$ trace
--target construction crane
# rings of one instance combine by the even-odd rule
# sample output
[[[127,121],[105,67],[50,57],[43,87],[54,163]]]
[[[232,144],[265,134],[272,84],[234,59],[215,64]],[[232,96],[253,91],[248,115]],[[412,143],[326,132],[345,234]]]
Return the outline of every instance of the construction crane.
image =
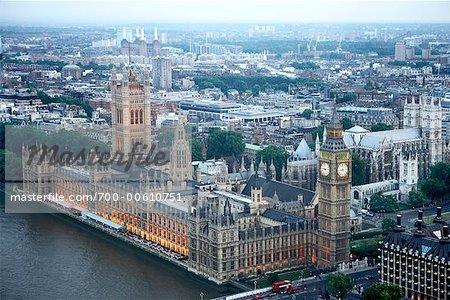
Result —
[[[340,38],[338,46],[336,50],[337,53],[340,53],[342,50],[341,46],[342,42],[342,35],[340,35]]]

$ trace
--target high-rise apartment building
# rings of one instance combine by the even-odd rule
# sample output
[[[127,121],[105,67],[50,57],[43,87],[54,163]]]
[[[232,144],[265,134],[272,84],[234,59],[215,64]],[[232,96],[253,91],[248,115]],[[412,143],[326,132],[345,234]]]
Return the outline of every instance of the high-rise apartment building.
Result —
[[[160,90],[172,90],[172,75],[171,62],[169,58],[159,57],[155,57],[152,62],[153,74],[153,88]]]
[[[398,61],[405,61],[406,59],[406,47],[404,42],[397,42],[395,46],[395,60]]]

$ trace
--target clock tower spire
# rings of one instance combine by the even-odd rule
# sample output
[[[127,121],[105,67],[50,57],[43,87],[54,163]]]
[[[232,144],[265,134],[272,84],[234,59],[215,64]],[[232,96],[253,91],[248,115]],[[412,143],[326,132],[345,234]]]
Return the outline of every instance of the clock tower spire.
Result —
[[[351,155],[343,140],[343,130],[336,111],[336,103],[335,103],[331,120],[327,128],[327,134],[326,139],[320,149],[318,160],[319,166],[319,172],[317,189],[319,198],[318,203],[318,220],[319,224],[318,243],[318,268],[335,268],[338,264],[349,261],[350,219],[351,170]]]

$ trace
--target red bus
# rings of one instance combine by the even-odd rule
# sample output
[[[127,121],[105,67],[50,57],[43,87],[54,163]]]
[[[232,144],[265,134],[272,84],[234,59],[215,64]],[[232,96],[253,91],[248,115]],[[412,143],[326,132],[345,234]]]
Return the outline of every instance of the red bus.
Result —
[[[273,283],[272,290],[275,293],[284,293],[293,291],[292,281],[290,280],[284,280],[282,281],[281,281]]]

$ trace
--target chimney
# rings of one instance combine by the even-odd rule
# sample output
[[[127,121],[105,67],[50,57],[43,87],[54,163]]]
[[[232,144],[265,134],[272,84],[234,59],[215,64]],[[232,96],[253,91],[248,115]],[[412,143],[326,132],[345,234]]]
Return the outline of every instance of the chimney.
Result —
[[[414,235],[417,237],[420,237],[424,235],[423,230],[423,211],[421,208],[418,212],[417,229]]]
[[[395,226],[393,230],[396,232],[403,232],[405,230],[401,223],[401,215],[399,214],[397,214],[397,223],[396,228]]]
[[[417,223],[417,230],[418,232],[422,232],[423,224],[423,220],[418,220]]]
[[[440,207],[437,207],[437,214],[433,221],[435,223],[442,223],[445,221],[442,218],[442,207],[438,206]]]
[[[442,236],[440,240],[441,243],[446,244],[450,243],[449,232],[449,228],[447,224],[445,224],[444,226],[443,224],[442,231]]]

